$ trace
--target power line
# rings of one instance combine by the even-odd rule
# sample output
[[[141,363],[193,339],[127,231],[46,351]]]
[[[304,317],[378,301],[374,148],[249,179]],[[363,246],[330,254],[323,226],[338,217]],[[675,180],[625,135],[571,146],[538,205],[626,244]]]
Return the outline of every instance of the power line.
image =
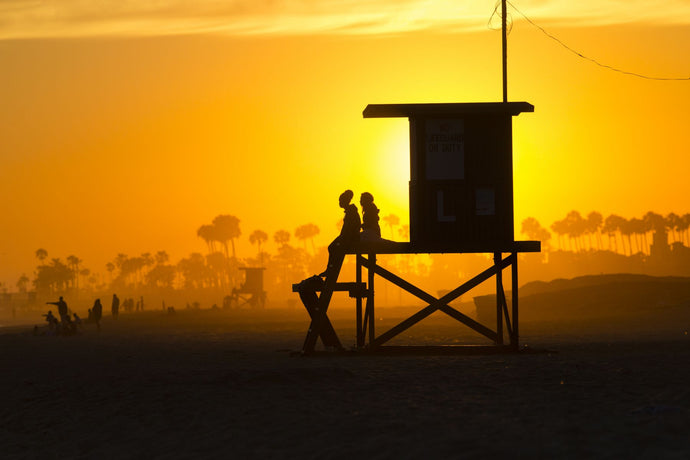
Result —
[[[651,76],[629,71],[623,70],[600,62],[595,59],[589,57],[570,47],[557,37],[547,31],[542,27],[536,23],[509,1],[506,2],[530,24],[542,32],[548,37],[556,42],[567,50],[581,58],[591,62],[603,68],[619,73],[649,80],[670,81],[690,81],[690,77],[681,77],[677,78],[671,77],[659,77]],[[493,12],[489,21],[489,24],[494,15],[498,14],[498,3]]]

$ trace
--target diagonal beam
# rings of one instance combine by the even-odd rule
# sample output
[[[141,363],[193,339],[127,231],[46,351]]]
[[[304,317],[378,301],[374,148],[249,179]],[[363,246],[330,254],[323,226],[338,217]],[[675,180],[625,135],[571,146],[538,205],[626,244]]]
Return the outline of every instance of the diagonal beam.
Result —
[[[483,335],[489,339],[495,342],[497,339],[497,333],[493,331],[487,327],[458,311],[452,307],[445,305],[439,307],[440,310],[477,332]]]

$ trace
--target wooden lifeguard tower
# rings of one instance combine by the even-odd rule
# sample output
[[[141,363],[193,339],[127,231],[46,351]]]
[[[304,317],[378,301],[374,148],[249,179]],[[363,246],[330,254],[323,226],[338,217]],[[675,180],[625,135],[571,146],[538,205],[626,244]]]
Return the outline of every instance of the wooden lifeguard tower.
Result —
[[[229,296],[229,307],[239,308],[247,304],[253,308],[264,308],[266,301],[266,292],[264,289],[264,280],[263,278],[265,267],[238,267],[245,272],[245,280],[239,288],[233,288],[231,296]]]
[[[402,243],[387,241],[357,243],[345,252],[356,257],[356,278],[354,282],[338,283],[339,269],[321,284],[310,288],[321,293],[310,311],[312,321],[302,349],[303,353],[313,353],[319,335],[326,347],[343,348],[326,314],[334,291],[348,291],[356,300],[356,349],[374,351],[383,349],[386,342],[433,313],[440,310],[492,341],[494,346],[517,350],[519,346],[518,305],[518,254],[522,252],[541,252],[540,241],[515,241],[514,236],[512,148],[512,117],[535,110],[531,104],[524,102],[490,103],[390,104],[367,106],[362,115],[367,118],[407,117],[410,124],[410,242]],[[423,253],[493,253],[493,265],[439,298],[435,297],[378,264],[376,254],[418,254]],[[377,336],[375,329],[375,274],[426,302],[427,306],[389,330]],[[496,300],[496,323],[492,325],[481,324],[448,304],[491,277],[495,278]],[[503,271],[509,266],[511,270],[512,306],[509,312],[503,284]],[[304,284],[295,284],[292,291],[303,293]],[[504,324],[509,338],[509,345],[504,345]],[[363,269],[367,269],[367,280],[363,282]]]

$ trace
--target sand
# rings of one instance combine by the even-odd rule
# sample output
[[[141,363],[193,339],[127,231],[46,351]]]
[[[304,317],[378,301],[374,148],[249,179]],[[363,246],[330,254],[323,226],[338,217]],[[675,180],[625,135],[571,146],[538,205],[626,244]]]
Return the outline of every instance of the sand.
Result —
[[[524,349],[521,353],[489,355],[337,356],[300,357],[289,353],[301,347],[308,321],[303,311],[240,312],[181,311],[172,317],[157,312],[123,315],[116,321],[105,317],[100,334],[90,325],[81,335],[70,337],[32,336],[28,327],[0,330],[0,359],[3,402],[0,406],[0,458],[204,458],[498,458],[690,458],[690,340],[686,325],[669,320],[658,326],[647,321],[623,322],[522,324]],[[398,339],[397,344],[488,343],[441,316],[432,317]],[[351,311],[333,312],[333,322],[345,345],[353,342]],[[381,329],[396,322],[393,316],[381,322]]]

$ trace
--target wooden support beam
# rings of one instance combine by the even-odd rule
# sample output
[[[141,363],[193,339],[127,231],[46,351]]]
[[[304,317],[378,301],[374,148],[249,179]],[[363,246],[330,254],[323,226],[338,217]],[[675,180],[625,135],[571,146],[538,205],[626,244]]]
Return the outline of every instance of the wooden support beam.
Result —
[[[337,281],[344,259],[344,254],[338,258],[334,257],[333,262],[334,266],[329,268],[325,282],[318,300],[318,307],[314,313],[302,350],[303,353],[310,353],[314,351],[317,340],[324,323],[328,320],[327,316],[327,312]]]
[[[506,326],[508,330],[508,335],[511,339],[513,334],[512,330],[511,319],[507,307],[507,301],[504,289],[501,289],[500,294],[500,301],[501,307],[503,311],[503,318],[504,316]]]
[[[503,311],[501,303],[501,297],[499,293],[503,291],[502,282],[502,270],[498,270],[496,274],[496,322],[497,320],[496,329],[496,333],[497,337],[496,344],[501,345],[503,344]],[[502,259],[502,253],[498,252],[494,254],[494,264],[496,265],[500,263]]]
[[[357,348],[362,348],[364,345],[364,334],[362,312],[362,297],[357,295],[356,300],[356,340]],[[358,259],[356,262],[356,283],[361,285],[362,281],[362,266]]]
[[[514,261],[511,266],[512,290],[512,320],[513,328],[510,344],[517,352],[519,346],[519,326],[518,305],[518,254],[513,252]]]
[[[369,321],[369,341],[370,345],[374,343],[375,337],[375,295],[374,282],[375,274],[372,270],[368,270],[368,274],[369,294],[367,298],[367,309]],[[377,262],[376,254],[369,254],[368,260],[375,266]]]

